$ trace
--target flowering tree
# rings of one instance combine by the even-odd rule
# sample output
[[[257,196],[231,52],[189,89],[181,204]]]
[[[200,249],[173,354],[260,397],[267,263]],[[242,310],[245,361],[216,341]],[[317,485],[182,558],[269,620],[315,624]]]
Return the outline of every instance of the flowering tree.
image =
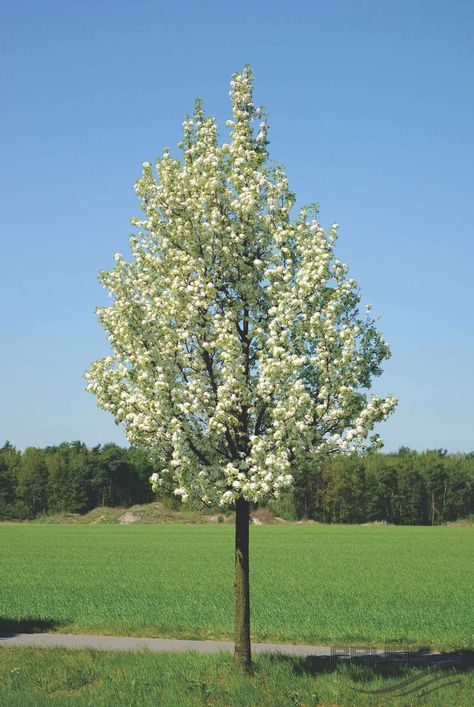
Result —
[[[231,81],[233,119],[228,121],[230,141],[219,146],[215,119],[204,114],[200,100],[195,103],[194,116],[183,121],[182,159],[174,159],[166,149],[154,168],[147,162],[135,187],[145,216],[132,221],[138,232],[130,239],[132,259],[115,254],[115,267],[99,276],[115,301],[97,311],[114,353],[92,364],[87,374],[88,390],[96,394],[99,406],[113,414],[117,423],[122,424],[130,442],[153,450],[161,469],[150,478],[155,489],[168,476],[182,500],[199,499],[205,504],[236,508],[235,582],[235,648],[237,665],[251,669],[248,545],[249,503],[271,499],[292,486],[294,471],[310,458],[341,451],[365,450],[381,444],[377,435],[370,435],[375,423],[385,420],[396,404],[394,397],[367,397],[372,377],[381,374],[381,362],[389,356],[389,349],[368,313],[360,314],[358,289],[346,266],[334,257],[337,224],[324,231],[318,221],[315,207],[303,208],[295,219],[291,215],[294,199],[283,170],[269,164],[266,118],[262,109],[254,106],[252,73],[248,66]]]

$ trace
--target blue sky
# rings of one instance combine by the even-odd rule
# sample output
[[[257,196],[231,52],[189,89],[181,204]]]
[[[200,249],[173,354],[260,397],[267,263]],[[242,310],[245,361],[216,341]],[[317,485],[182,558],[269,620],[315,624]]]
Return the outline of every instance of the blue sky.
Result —
[[[0,172],[1,250],[0,445],[6,438],[21,448],[81,438],[88,444],[124,440],[123,433],[84,390],[83,372],[91,361],[107,353],[107,343],[93,310],[106,299],[95,275],[111,264],[114,251],[126,249],[132,216],[139,212],[132,187],[144,160],[152,160],[166,145],[176,150],[182,120],[197,95],[204,99],[207,110],[223,122],[229,111],[228,84],[231,74],[249,62],[255,71],[256,101],[268,107],[272,158],[283,164],[300,203],[319,201],[322,224],[341,224],[338,253],[349,265],[373,311],[382,315],[380,325],[394,352],[374,390],[394,393],[400,400],[397,412],[380,430],[390,451],[403,444],[418,449],[444,447],[453,452],[474,450],[473,419],[473,144],[474,4],[469,0],[287,1],[242,0],[238,3],[172,0],[2,2],[0,27],[1,153]]]

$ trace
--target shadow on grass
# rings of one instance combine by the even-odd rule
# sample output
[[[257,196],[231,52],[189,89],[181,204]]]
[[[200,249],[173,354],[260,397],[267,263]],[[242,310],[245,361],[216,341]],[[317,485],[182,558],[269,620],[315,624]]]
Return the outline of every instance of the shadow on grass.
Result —
[[[295,656],[273,655],[271,660],[291,665],[294,674],[317,676],[325,673],[340,672],[345,673],[352,683],[351,691],[378,697],[401,697],[409,695],[421,697],[448,686],[462,685],[461,675],[474,668],[474,651],[449,652],[433,654],[427,648],[416,651],[392,651],[375,655],[340,655],[299,657]],[[369,689],[370,682],[378,678],[389,679],[398,678],[398,683],[376,689]]]
[[[346,666],[354,672],[354,676],[360,673],[361,679],[366,680],[369,675],[384,677],[394,677],[406,675],[415,667],[430,670],[468,671],[474,669],[474,651],[461,651],[437,653],[431,653],[428,648],[415,651],[392,651],[385,653],[361,655],[342,655],[338,654],[327,656],[309,656],[305,657],[276,654],[270,656],[272,660],[291,664],[295,674],[304,675],[315,675],[340,670],[342,666]]]
[[[27,617],[20,619],[13,619],[0,616],[0,638],[12,637],[15,635],[22,633],[43,633],[58,628],[68,622],[52,619],[44,619],[31,617]]]

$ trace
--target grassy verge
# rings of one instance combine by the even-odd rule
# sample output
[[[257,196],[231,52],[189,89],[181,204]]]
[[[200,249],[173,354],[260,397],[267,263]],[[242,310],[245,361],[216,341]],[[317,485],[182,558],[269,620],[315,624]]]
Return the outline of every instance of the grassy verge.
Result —
[[[447,705],[466,706],[474,704],[474,677],[472,672],[457,672],[453,669],[431,673],[427,667],[351,665],[317,662],[296,658],[257,656],[255,660],[255,674],[251,679],[234,673],[230,655],[200,656],[196,654],[123,654],[106,652],[3,648],[0,652],[0,704],[12,707],[42,707],[46,705],[92,705],[96,707],[112,705],[178,707],[205,705],[287,707],[291,705],[302,707],[317,705],[385,705],[432,705],[442,707]],[[373,696],[362,691],[384,690]]]
[[[458,528],[319,526],[252,526],[251,532],[252,639],[303,643],[422,646],[448,650],[473,647],[474,606],[472,599],[474,528]],[[233,623],[233,526],[222,525],[139,525],[121,526],[13,525],[3,524],[0,529],[0,630],[52,630],[72,632],[199,638],[231,638]]]

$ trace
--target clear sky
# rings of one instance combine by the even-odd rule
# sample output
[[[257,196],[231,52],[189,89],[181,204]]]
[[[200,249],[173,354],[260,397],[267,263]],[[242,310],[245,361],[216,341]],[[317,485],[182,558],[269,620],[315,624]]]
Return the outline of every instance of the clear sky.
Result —
[[[322,224],[340,223],[339,254],[349,265],[374,313],[381,314],[380,326],[394,351],[374,389],[399,396],[399,409],[380,430],[390,451],[403,444],[418,449],[444,447],[453,452],[474,450],[473,317],[473,216],[474,3],[470,0],[241,0],[237,3],[216,0],[4,1],[0,2],[1,250],[0,445],[6,438],[19,447],[79,439],[89,444],[126,440],[109,415],[96,409],[94,397],[84,391],[83,370],[108,351],[106,338],[94,315],[95,306],[106,301],[95,274],[113,264],[113,252],[127,249],[130,217],[139,213],[132,187],[144,160],[152,160],[166,146],[176,149],[183,119],[198,95],[222,123],[229,113],[228,84],[231,74],[249,62],[255,71],[256,101],[268,107],[272,158],[283,164],[300,203],[319,201]]]

